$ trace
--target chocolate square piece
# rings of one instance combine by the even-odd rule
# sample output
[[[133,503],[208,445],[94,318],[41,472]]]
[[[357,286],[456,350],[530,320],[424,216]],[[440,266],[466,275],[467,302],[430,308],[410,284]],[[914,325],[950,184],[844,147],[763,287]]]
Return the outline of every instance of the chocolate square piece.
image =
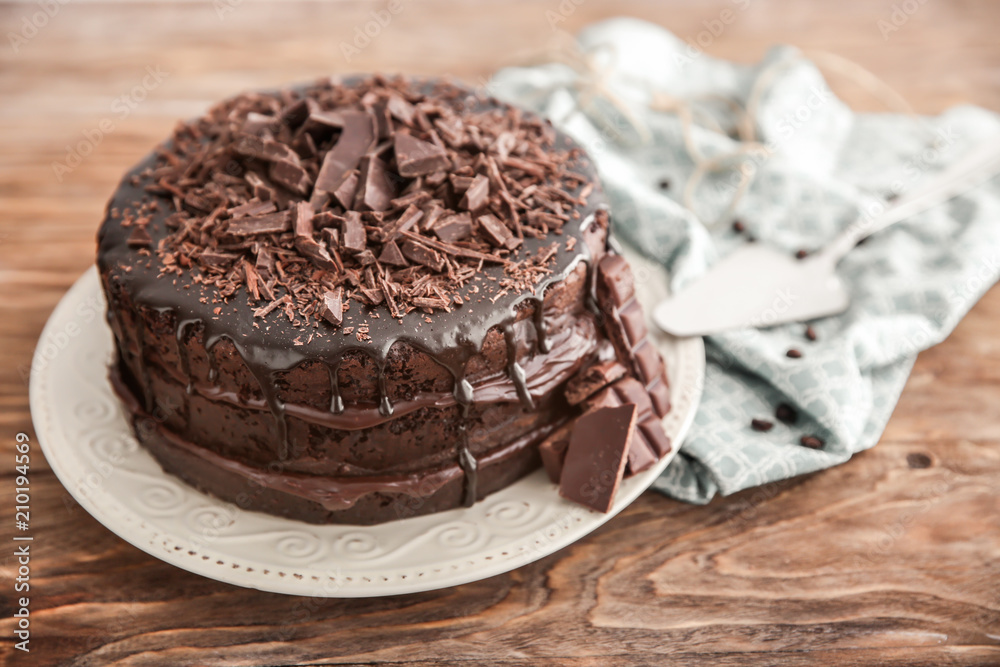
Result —
[[[633,404],[614,408],[602,408],[586,414],[577,421],[572,433],[560,480],[560,494],[564,497],[601,512],[609,512],[623,475],[635,427],[637,411]]]
[[[626,377],[613,384],[611,388],[619,398],[621,404],[633,404],[637,406],[639,417],[644,418],[648,415],[652,414],[652,405],[648,394],[644,386],[637,380],[631,377]]]
[[[559,483],[563,467],[565,455],[568,448],[573,426],[572,422],[558,429],[542,442],[539,446],[539,451],[543,465],[552,483]]]
[[[642,421],[639,425],[639,432],[660,458],[671,451],[671,442],[664,430],[660,419],[656,418],[649,418]]]
[[[669,412],[671,407],[669,387],[665,373],[661,373],[660,377],[648,386],[647,390],[655,411],[659,417],[663,417]]]
[[[647,469],[657,462],[660,458],[654,450],[652,446],[644,436],[640,429],[634,435],[633,439],[628,451],[627,470],[627,475],[632,475]]]
[[[611,306],[622,308],[634,295],[634,280],[630,269],[625,259],[619,255],[607,254],[601,260],[598,265],[598,294],[602,307],[609,311]]]
[[[663,365],[659,353],[653,344],[646,338],[633,352],[636,367],[644,383],[651,383],[663,370]]]
[[[626,306],[619,311],[619,318],[630,346],[635,347],[642,339],[646,337],[647,329],[643,312],[641,306],[637,300],[631,300]]]

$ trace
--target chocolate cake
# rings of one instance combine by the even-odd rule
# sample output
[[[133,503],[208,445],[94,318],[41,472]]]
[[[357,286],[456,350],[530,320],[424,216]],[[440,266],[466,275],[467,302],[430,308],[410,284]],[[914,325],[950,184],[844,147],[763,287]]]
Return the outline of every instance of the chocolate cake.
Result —
[[[636,406],[627,469],[644,469],[670,449],[658,421],[670,407],[663,363],[649,340],[625,260],[608,249],[608,214],[592,163],[574,142],[540,118],[446,81],[373,76],[328,80],[287,90],[245,94],[220,103],[196,120],[179,124],[169,139],[126,175],[110,202],[99,236],[98,264],[117,352],[109,374],[127,409],[138,440],[170,474],[239,507],[317,523],[371,524],[465,506],[512,483],[542,463],[557,480],[575,418],[626,403]]]

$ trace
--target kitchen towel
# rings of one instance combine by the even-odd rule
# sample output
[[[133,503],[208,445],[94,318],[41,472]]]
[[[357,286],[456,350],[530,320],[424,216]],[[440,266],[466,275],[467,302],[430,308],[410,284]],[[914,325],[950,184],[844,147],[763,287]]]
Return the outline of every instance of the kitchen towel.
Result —
[[[833,95],[816,65],[793,47],[775,46],[758,65],[743,65],[715,59],[656,25],[622,17],[586,27],[559,62],[502,69],[486,85],[489,93],[540,112],[579,141],[595,161],[609,198],[615,235],[670,271],[672,289],[680,288],[749,237],[793,253],[822,247],[845,227],[958,160],[985,137],[1000,133],[1000,117],[972,105],[953,108],[938,117],[918,117],[905,113],[855,113]],[[731,332],[706,338],[708,363],[702,400],[687,440],[654,488],[678,499],[699,503],[751,487],[836,465],[878,442],[919,352],[943,340],[1000,274],[1000,179],[993,179],[974,190],[875,235],[851,252],[839,266],[853,300],[847,313],[811,322],[817,340],[807,340],[801,323]],[[798,421],[789,425],[773,418],[780,403],[794,407]],[[800,445],[802,435],[815,435],[826,444],[819,450]],[[749,426],[754,417],[776,423],[769,432],[757,432]],[[757,150],[746,151],[746,123],[752,123]],[[695,160],[723,165],[696,175]],[[776,308],[795,294],[776,295]],[[792,347],[803,354],[799,359],[785,355]]]

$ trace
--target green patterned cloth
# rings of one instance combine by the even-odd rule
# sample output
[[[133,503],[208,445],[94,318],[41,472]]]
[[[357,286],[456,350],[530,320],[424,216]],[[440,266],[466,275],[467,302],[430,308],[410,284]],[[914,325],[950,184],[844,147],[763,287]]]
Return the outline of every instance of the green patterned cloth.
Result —
[[[1000,181],[994,179],[977,189],[876,235],[848,255],[839,266],[853,299],[847,313],[813,322],[819,340],[806,341],[801,323],[708,337],[708,364],[703,398],[690,433],[675,460],[654,486],[666,495],[701,504],[715,496],[832,466],[877,443],[900,395],[918,352],[942,341],[1000,275]],[[709,231],[679,201],[694,164],[684,149],[679,117],[649,110],[650,91],[660,91],[681,99],[717,94],[745,104],[757,76],[770,64],[798,53],[788,47],[776,47],[759,65],[746,66],[713,59],[655,25],[631,19],[615,19],[588,27],[576,39],[604,67],[609,87],[650,133],[647,139],[612,106],[598,101],[580,112],[578,73],[562,64],[500,70],[489,83],[489,93],[543,113],[578,140],[595,159],[611,203],[616,235],[669,269],[673,288],[681,287],[746,239],[725,223]],[[815,65],[798,56],[779,69],[761,98],[756,117],[758,131],[775,154],[752,162],[757,174],[735,213],[757,240],[790,251],[820,248],[870,206],[884,203],[891,192],[903,193],[969,152],[982,138],[1000,132],[998,115],[966,105],[922,121],[898,114],[855,114],[833,96]],[[696,199],[700,217],[711,221],[724,212],[738,180],[732,171],[707,178]],[[724,135],[694,128],[693,139],[705,155],[731,151],[737,143]],[[774,420],[774,407],[783,401],[799,409],[798,422],[791,427]],[[797,444],[804,434],[815,434],[827,443],[821,451]],[[776,421],[772,431],[761,434],[749,428],[752,417]],[[803,351],[802,359],[789,359],[784,353],[793,346]]]

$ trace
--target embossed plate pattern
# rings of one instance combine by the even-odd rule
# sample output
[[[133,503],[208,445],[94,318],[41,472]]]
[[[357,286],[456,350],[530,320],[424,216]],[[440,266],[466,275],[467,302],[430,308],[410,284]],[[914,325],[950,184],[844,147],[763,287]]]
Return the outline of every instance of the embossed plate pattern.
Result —
[[[104,301],[94,267],[69,290],[48,321],[35,353],[29,401],[38,438],[52,469],[82,507],[117,535],[159,559],[201,575],[240,586],[287,594],[332,597],[368,597],[426,591],[483,579],[537,560],[585,536],[622,510],[653,482],[669,462],[669,456],[650,469],[623,482],[611,513],[599,514],[563,500],[541,470],[471,507],[375,526],[318,526],[247,511],[203,494],[163,472],[151,456],[136,443],[106,376],[113,343],[103,317]],[[669,367],[673,409],[663,422],[676,450],[692,420],[699,399],[704,373],[704,350],[701,339],[675,339],[663,336],[658,340]],[[636,267],[639,287],[666,283],[652,268]],[[656,296],[639,292],[648,312]]]

